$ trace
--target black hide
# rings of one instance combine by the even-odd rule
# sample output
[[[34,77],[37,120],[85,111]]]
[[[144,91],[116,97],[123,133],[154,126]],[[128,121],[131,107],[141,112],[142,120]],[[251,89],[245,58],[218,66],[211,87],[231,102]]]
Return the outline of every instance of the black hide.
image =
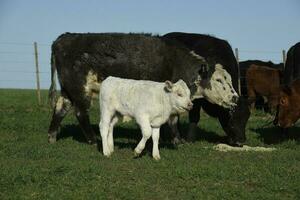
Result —
[[[284,81],[283,81],[285,85],[289,85],[294,80],[300,78],[300,42],[298,42],[288,50],[287,57],[285,65],[284,76]]]
[[[190,128],[188,134],[188,140],[194,140],[196,132],[195,126],[199,122],[200,118],[200,109],[202,108],[210,115],[219,119],[220,123],[228,137],[228,142],[234,145],[238,145],[244,142],[246,138],[245,135],[245,127],[248,120],[250,114],[247,101],[241,96],[238,102],[238,107],[237,105],[233,112],[229,110],[214,104],[212,104],[205,100],[195,100],[193,109],[189,112]],[[238,93],[238,72],[237,63],[231,47],[227,41],[223,40],[207,35],[186,33],[175,32],[173,33],[168,33],[162,37],[175,40],[182,44],[189,49],[193,51],[207,60],[209,64],[213,64],[220,63],[232,77],[233,86]]]

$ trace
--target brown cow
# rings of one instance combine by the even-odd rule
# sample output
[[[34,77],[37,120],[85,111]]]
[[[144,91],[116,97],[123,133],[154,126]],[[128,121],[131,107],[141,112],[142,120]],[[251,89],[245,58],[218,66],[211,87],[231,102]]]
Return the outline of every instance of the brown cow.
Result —
[[[290,85],[283,88],[280,92],[280,97],[278,109],[276,117],[273,124],[278,125],[283,128],[288,128],[294,125],[294,124],[300,117],[300,79],[295,79]]]
[[[279,102],[280,82],[282,75],[282,71],[278,69],[274,69],[266,66],[261,66],[252,64],[248,69],[246,73],[247,90],[248,96],[248,100],[251,105],[252,109],[254,107],[254,103],[256,99],[257,96],[262,96],[268,103],[268,105],[271,110],[275,110]]]

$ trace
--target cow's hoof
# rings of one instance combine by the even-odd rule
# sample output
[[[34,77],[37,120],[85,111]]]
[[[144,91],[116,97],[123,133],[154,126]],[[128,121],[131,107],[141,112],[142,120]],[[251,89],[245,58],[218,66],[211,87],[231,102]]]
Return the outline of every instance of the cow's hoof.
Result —
[[[48,136],[48,142],[51,144],[55,143],[57,139],[55,138],[57,137]]]
[[[172,144],[175,146],[186,143],[186,141],[184,139],[175,137],[172,141]]]
[[[229,143],[230,146],[237,147],[243,147],[243,144],[238,142],[230,144]]]
[[[97,139],[90,139],[86,142],[88,142],[88,144],[93,145],[97,145]]]

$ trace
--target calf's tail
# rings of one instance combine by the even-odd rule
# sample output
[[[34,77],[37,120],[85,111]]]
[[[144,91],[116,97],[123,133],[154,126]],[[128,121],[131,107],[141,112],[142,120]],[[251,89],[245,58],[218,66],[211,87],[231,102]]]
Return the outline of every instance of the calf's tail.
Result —
[[[56,71],[55,56],[52,48],[51,59],[51,84],[49,90],[49,94],[48,94],[50,106],[53,108],[55,107],[56,99]]]

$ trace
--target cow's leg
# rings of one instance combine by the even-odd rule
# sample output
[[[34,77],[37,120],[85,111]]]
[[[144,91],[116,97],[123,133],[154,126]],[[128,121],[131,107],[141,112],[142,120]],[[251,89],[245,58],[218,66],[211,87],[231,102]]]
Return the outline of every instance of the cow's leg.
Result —
[[[179,115],[171,115],[168,121],[168,124],[171,129],[172,139],[172,143],[173,145],[177,145],[184,142],[184,140],[180,137],[180,133],[178,128],[179,120]]]
[[[160,134],[160,128],[152,128],[152,136],[153,144],[152,155],[155,160],[160,160],[160,155],[158,146]]]
[[[108,136],[108,147],[110,151],[110,153],[113,153],[114,152],[114,148],[113,135],[113,130],[114,126],[118,121],[118,116],[115,115],[112,119],[110,124]]]
[[[247,93],[248,91],[248,100],[251,110],[254,110],[255,106],[256,96],[256,94],[254,90],[255,89],[251,89],[253,88],[249,86]]]
[[[277,105],[279,104],[279,99],[277,95],[273,95],[275,96],[270,97],[268,101],[268,104],[270,109],[270,113],[272,113],[272,114],[276,112]]]
[[[67,98],[63,96],[60,96],[57,101],[55,105],[53,113],[52,118],[48,132],[48,141],[49,143],[53,143],[56,142],[58,130],[61,123],[61,122],[66,115],[70,109],[72,105],[70,100]]]
[[[135,156],[139,156],[145,147],[145,145],[148,139],[151,137],[152,133],[152,128],[151,128],[149,120],[143,120],[137,119],[137,122],[140,126],[142,133],[142,138],[137,146],[134,151],[135,155]]]
[[[96,135],[94,132],[90,123],[89,117],[87,109],[84,109],[76,107],[76,117],[78,120],[81,128],[84,134],[86,139],[89,144],[95,144],[97,142]]]
[[[188,142],[193,142],[195,140],[197,129],[197,125],[200,119],[200,118],[201,100],[197,99],[193,101],[193,106],[192,110],[189,111],[189,125],[187,139]]]
[[[103,154],[108,157],[110,156],[112,152],[110,150],[108,144],[108,138],[109,132],[112,116],[112,114],[108,111],[106,112],[103,107],[103,110],[101,110],[101,119],[99,124],[99,128],[101,135],[102,140],[102,144]]]

